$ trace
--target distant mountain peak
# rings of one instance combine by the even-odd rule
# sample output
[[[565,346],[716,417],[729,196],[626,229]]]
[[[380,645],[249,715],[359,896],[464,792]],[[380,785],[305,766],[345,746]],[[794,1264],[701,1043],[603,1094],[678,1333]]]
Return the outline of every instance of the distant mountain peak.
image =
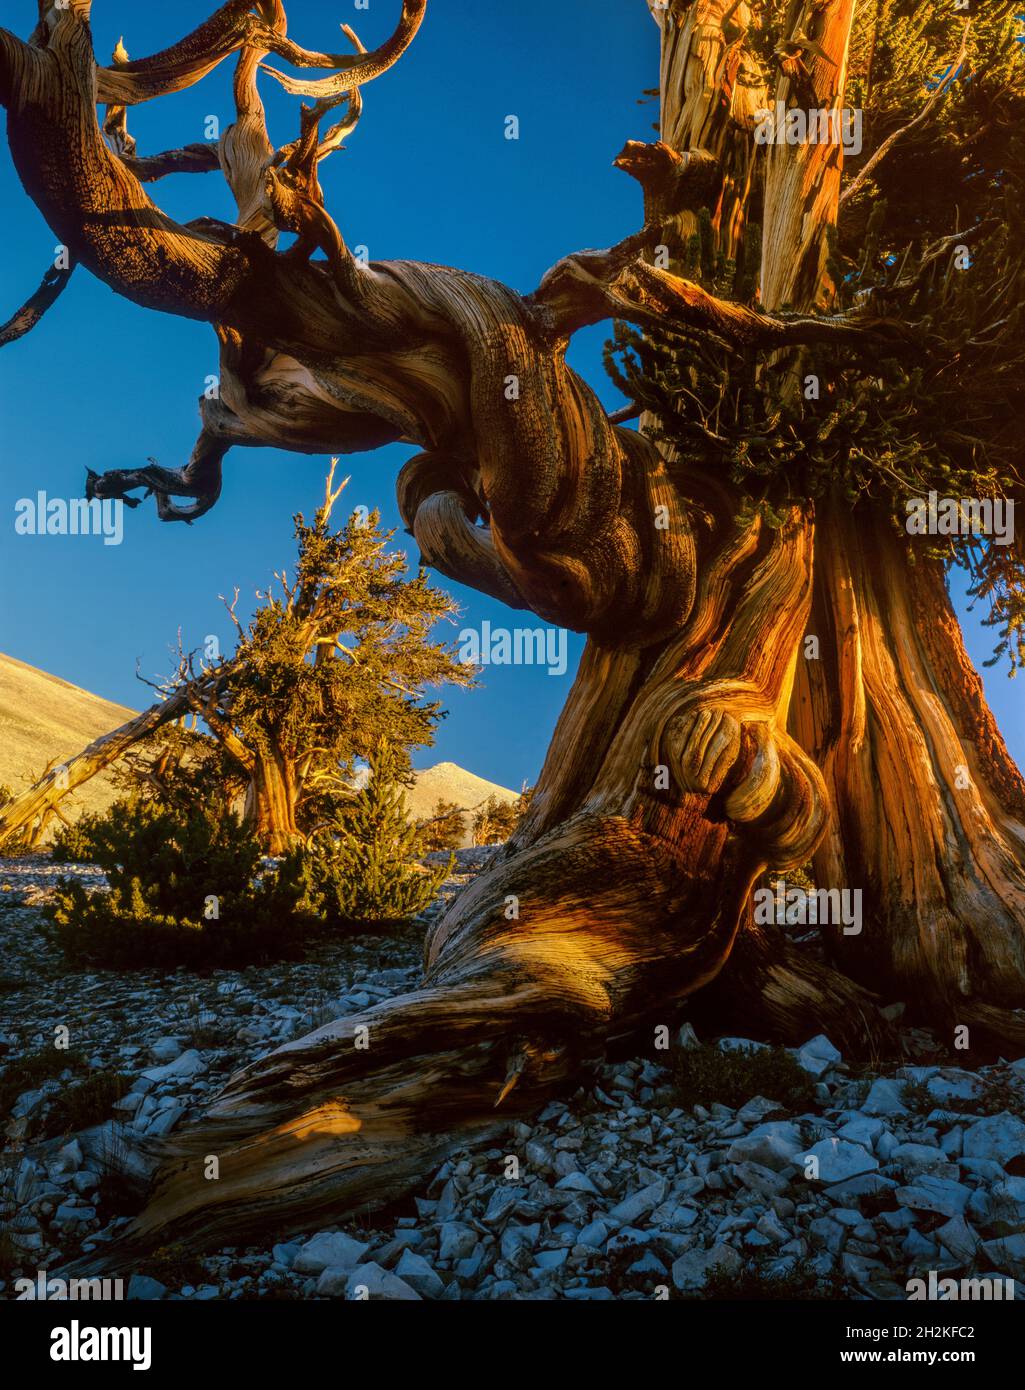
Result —
[[[73,757],[95,739],[130,719],[137,711],[106,700],[62,678],[0,653],[0,781],[18,793],[30,784],[30,779],[40,776],[49,761]],[[471,812],[493,796],[503,803],[517,800],[519,793],[480,777],[449,759],[414,773],[415,785],[405,791],[411,818],[419,820],[431,818],[440,799]],[[84,811],[104,811],[115,795],[108,770],[87,782],[69,797],[64,807],[72,820]],[[468,844],[471,817],[466,816]]]

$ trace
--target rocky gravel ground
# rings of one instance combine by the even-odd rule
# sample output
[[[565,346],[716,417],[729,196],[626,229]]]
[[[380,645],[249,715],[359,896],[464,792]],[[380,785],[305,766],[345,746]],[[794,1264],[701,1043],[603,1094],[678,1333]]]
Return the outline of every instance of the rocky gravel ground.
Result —
[[[382,1214],[308,1236],[196,1258],[173,1246],[160,1250],[128,1283],[129,1297],[597,1300],[741,1296],[906,1299],[909,1279],[1010,1278],[1025,1291],[1025,1058],[975,1070],[946,1065],[926,1033],[907,1034],[908,1052],[920,1062],[876,1075],[848,1065],[824,1036],[792,1053],[810,1082],[808,1107],[796,1113],[761,1095],[733,1108],[706,1096],[705,1104],[684,1104],[666,1053],[608,1063],[572,1096],[549,1105],[532,1123],[514,1123],[499,1146],[454,1156],[416,1196]],[[68,1067],[10,1095],[0,1167],[0,1298],[18,1297],[17,1280],[49,1272],[118,1232],[134,1139],[163,1137],[202,1108],[237,1066],[297,1035],[412,986],[419,972],[424,923],[480,868],[487,851],[460,851],[457,871],[430,912],[401,935],[348,938],[318,948],[305,962],[205,975],[71,971],[40,929],[40,906],[62,871],[102,889],[102,876],[86,866],[55,866],[40,860],[0,861],[0,1085],[10,1092],[25,1060],[66,1041]],[[762,1046],[743,1039],[719,1039],[717,1048],[739,1054]],[[687,1025],[673,1041],[676,1052],[698,1045]]]

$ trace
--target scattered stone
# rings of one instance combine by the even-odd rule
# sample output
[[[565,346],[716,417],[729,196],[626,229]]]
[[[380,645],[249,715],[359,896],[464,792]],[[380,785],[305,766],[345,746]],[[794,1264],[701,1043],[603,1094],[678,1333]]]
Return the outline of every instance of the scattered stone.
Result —
[[[964,1213],[972,1191],[962,1184],[924,1174],[912,1185],[898,1188],[895,1195],[899,1204],[915,1210],[933,1212],[948,1216],[958,1216]]]
[[[877,1078],[872,1084],[868,1096],[861,1108],[864,1114],[871,1116],[908,1114],[908,1110],[901,1099],[902,1086],[895,1081],[887,1078]]]
[[[406,1249],[402,1254],[395,1271],[396,1275],[417,1292],[423,1298],[432,1299],[441,1297],[445,1287],[443,1281],[426,1259],[412,1250]]]
[[[198,1075],[208,1070],[207,1064],[197,1050],[189,1049],[165,1065],[143,1071],[142,1076],[153,1082],[159,1082],[167,1080],[177,1080]]]
[[[953,1100],[970,1101],[976,1099],[982,1088],[978,1077],[971,1073],[957,1068],[942,1068],[928,1079],[925,1084],[931,1096],[939,1103],[945,1104]]]
[[[862,1146],[871,1151],[875,1142],[886,1130],[881,1120],[859,1115],[846,1123],[837,1131],[837,1137]]]
[[[736,1118],[742,1125],[756,1124],[766,1119],[769,1115],[782,1113],[784,1107],[778,1102],[762,1096],[757,1096],[748,1102],[736,1112]]]
[[[323,1232],[316,1235],[302,1246],[293,1260],[292,1267],[296,1273],[319,1274],[328,1268],[349,1271],[355,1268],[369,1248],[366,1243],[360,1242],[341,1232]]]
[[[779,1121],[770,1121],[757,1126],[745,1137],[734,1140],[727,1151],[727,1159],[731,1162],[750,1162],[759,1164],[778,1172],[792,1165],[801,1149],[800,1133],[792,1123]]]
[[[1005,1112],[998,1115],[982,1119],[968,1127],[964,1134],[963,1149],[965,1157],[987,1159],[997,1162],[1006,1168],[1010,1162],[1025,1155],[1025,1122]]]
[[[939,1147],[909,1142],[897,1145],[889,1156],[889,1161],[899,1165],[907,1177],[911,1177],[918,1173],[925,1172],[938,1167],[943,1168],[948,1166],[947,1157]]]
[[[794,1054],[799,1066],[817,1079],[825,1075],[833,1066],[842,1061],[842,1055],[825,1035],[818,1035],[800,1048]]]
[[[1019,1281],[1025,1281],[1025,1232],[988,1241],[983,1244],[983,1248],[997,1271],[1010,1276]]]
[[[612,1208],[609,1214],[615,1221],[628,1224],[651,1211],[663,1201],[667,1190],[667,1183],[663,1178],[656,1183],[652,1184],[631,1195]]]
[[[963,1264],[968,1264],[974,1257],[979,1241],[977,1235],[960,1215],[951,1218],[932,1233],[935,1237],[950,1253],[957,1260]]]
[[[719,1242],[710,1250],[693,1250],[675,1260],[672,1267],[672,1279],[676,1288],[682,1291],[695,1291],[703,1287],[712,1270],[728,1275],[738,1274],[742,1266],[741,1256],[730,1246]]]
[[[447,1222],[441,1225],[439,1233],[440,1239],[439,1259],[444,1262],[449,1262],[462,1259],[470,1255],[476,1245],[477,1237],[472,1227],[459,1222]]]
[[[136,1274],[130,1277],[125,1295],[128,1300],[146,1301],[163,1299],[167,1292],[167,1286],[148,1276]]]
[[[351,1300],[384,1301],[421,1301],[421,1295],[398,1275],[387,1272],[376,1263],[370,1262],[358,1266],[349,1274],[344,1295]]]
[[[864,1199],[876,1200],[895,1191],[898,1185],[895,1181],[873,1172],[855,1177],[827,1188],[824,1193],[829,1200],[843,1205],[849,1202],[858,1203]]]
[[[584,1192],[598,1195],[598,1190],[588,1176],[580,1172],[574,1172],[563,1177],[555,1184],[556,1188],[560,1190],[567,1190]]]
[[[821,1140],[809,1149],[799,1160],[803,1165],[809,1157],[817,1160],[819,1181],[826,1184],[838,1183],[871,1172],[879,1167],[879,1163],[872,1153],[860,1145],[835,1137]]]
[[[168,1064],[179,1058],[183,1050],[181,1039],[171,1036],[163,1036],[149,1044],[148,1050],[153,1061],[157,1064]]]

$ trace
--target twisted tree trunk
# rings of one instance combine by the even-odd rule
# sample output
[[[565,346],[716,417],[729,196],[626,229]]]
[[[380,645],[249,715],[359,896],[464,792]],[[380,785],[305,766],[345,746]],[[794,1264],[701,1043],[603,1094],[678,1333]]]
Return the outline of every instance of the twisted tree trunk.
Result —
[[[836,813],[813,859],[818,882],[858,884],[864,892],[864,931],[831,939],[832,956],[845,972],[894,998],[908,999],[925,1017],[941,1024],[952,1044],[954,1028],[969,1026],[959,1041],[983,1052],[1025,1044],[1025,1020],[1010,1012],[1025,1008],[1025,787],[985,701],[981,681],[967,655],[938,563],[909,564],[907,548],[882,517],[875,527],[832,513],[819,524],[818,584],[811,626],[822,643],[822,660],[802,663],[793,733],[823,769]]]
[[[300,837],[296,816],[298,793],[293,766],[271,752],[258,752],[255,757],[247,791],[244,817],[266,853],[273,856],[285,854]]]
[[[665,268],[664,248],[677,267],[705,206],[723,253],[756,257],[747,206],[754,185],[752,121],[769,85],[746,39],[752,14],[743,3],[653,6],[662,32],[663,141],[650,149],[628,144],[619,162],[644,185],[646,227],[614,248],[567,256],[526,298],[482,276],[410,262],[358,266],[323,206],[315,166],[336,148],[338,125],[321,138],[319,120],[344,98],[351,122],[359,86],[385,70],[415,34],[426,0],[406,0],[395,36],[373,54],[317,55],[285,40],[281,4],[228,1],[200,32],[156,58],[96,68],[83,0],[66,10],[50,12],[27,46],[0,30],[0,96],[8,106],[10,147],[25,186],[78,260],[135,302],[212,322],[221,343],[221,401],[204,406],[203,432],[186,467],[109,472],[91,484],[97,496],[153,488],[162,518],[191,520],[216,501],[223,455],[235,443],[341,454],[402,437],[420,446],[398,480],[402,516],[438,570],[590,639],[528,814],[513,840],[430,931],[422,989],[294,1041],[238,1073],[197,1124],[173,1140],[145,1209],[110,1260],[115,1263],[171,1238],[199,1245],[308,1226],[406,1190],[447,1153],[544,1101],[612,1040],[672,1019],[690,997],[725,1021],[730,1000],[742,1002],[748,1023],[792,1040],[824,1025],[848,1049],[886,1036],[868,991],[795,955],[778,932],[753,926],[749,894],[762,872],[806,863],[827,825],[830,795],[857,765],[863,802],[872,798],[851,720],[850,641],[843,586],[829,593],[844,673],[828,748],[820,738],[827,691],[814,689],[794,729],[824,755],[830,784],[787,726],[815,582],[829,556],[809,507],[794,506],[779,529],[743,516],[737,490],[614,423],[564,359],[573,332],[609,317],[778,353],[825,339],[870,351],[882,330],[856,316],[827,316],[826,237],[836,211],[841,168],[836,147],[778,145],[765,163],[760,272],[764,313],[723,300]],[[239,223],[174,224],[146,197],[125,141],[128,106],[187,85],[236,50],[236,122],[221,140],[220,163],[239,206]],[[828,107],[842,102],[853,0],[793,4],[787,22],[804,62],[784,61],[775,96]],[[274,151],[254,83],[265,52],[335,75],[285,86],[318,102],[303,114],[299,140]],[[895,933],[889,959],[902,986],[947,967],[945,949],[909,956]],[[842,814],[820,865],[823,879],[856,872],[849,820]],[[1011,998],[1017,957],[995,950],[976,982],[995,985],[997,1005]],[[910,684],[927,670],[968,692],[966,671],[930,649]],[[907,739],[942,722],[916,689]],[[881,894],[911,849],[896,841],[878,873]],[[92,104],[108,101],[114,149],[103,144]],[[1003,807],[1005,844],[1015,838],[1008,803],[980,790],[977,803]],[[952,738],[965,728],[964,704],[946,700]],[[194,167],[192,158],[173,151],[145,168]],[[982,853],[976,859],[1010,876],[1009,852]],[[277,230],[299,233],[289,253],[275,253]],[[218,1181],[206,1178],[206,1156],[218,1156]],[[1000,760],[990,737],[988,770]]]
[[[798,512],[781,532],[756,521],[738,525],[735,493],[660,457],[641,435],[609,427],[578,380],[565,370],[555,334],[537,356],[529,346],[538,329],[505,293],[496,314],[478,291],[474,315],[488,317],[486,334],[475,338],[476,484],[438,449],[419,456],[404,471],[399,493],[410,529],[431,536],[433,562],[456,578],[488,572],[491,592],[512,591],[543,616],[593,632],[524,824],[496,861],[435,925],[426,945],[425,993],[340,1022],[238,1074],[201,1123],[173,1143],[175,1156],[158,1174],[153,1200],[128,1237],[123,1258],[168,1230],[206,1240],[235,1238],[269,1220],[305,1222],[396,1190],[470,1137],[493,1131],[496,1105],[508,1116],[535,1107],[613,1037],[674,1018],[685,998],[715,978],[749,909],[750,888],[766,867],[804,863],[822,828],[825,790],[816,768],[785,731],[797,651],[810,605],[812,527]],[[803,1007],[786,1021],[806,1031],[828,1015],[838,1040],[861,1043],[879,1029],[855,985],[830,996],[809,966],[804,996],[822,1007],[813,1020]],[[551,271],[534,299],[547,321],[581,317],[609,260],[578,257]],[[538,403],[558,399],[562,434],[591,477],[569,500],[555,493],[548,416]],[[674,282],[634,266],[625,292],[674,296]],[[520,381],[520,401],[510,410],[496,389],[512,373]],[[221,1177],[214,1186],[203,1178],[201,1154],[218,1153]],[[688,522],[688,509],[699,508],[707,528],[699,545]],[[487,498],[488,532],[471,526],[481,493]],[[369,1029],[365,1054],[347,1044],[361,1026]],[[617,299],[625,281],[612,269]],[[708,300],[692,289],[687,305]]]

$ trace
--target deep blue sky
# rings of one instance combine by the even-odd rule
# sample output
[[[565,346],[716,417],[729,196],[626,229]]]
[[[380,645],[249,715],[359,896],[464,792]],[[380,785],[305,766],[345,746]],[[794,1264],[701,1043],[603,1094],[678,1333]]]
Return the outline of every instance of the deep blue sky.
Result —
[[[179,625],[189,646],[214,632],[230,650],[230,627],[217,596],[239,586],[244,602],[293,556],[291,514],[316,508],[327,460],[266,449],[229,453],[220,503],[192,527],[158,523],[152,502],[126,515],[124,544],[108,548],[92,537],[15,537],[14,501],[41,488],[61,498],[80,495],[86,468],[136,467],[151,455],[168,466],[185,462],[198,430],[196,399],[218,362],[211,328],[138,309],[80,270],[57,305],[30,336],[0,353],[0,582],[5,600],[0,649],[113,700],[139,707],[149,694],[134,678],[136,658],[148,676],[166,672]],[[461,265],[528,292],[556,259],[572,249],[608,245],[637,227],[641,210],[636,184],[610,166],[626,138],[649,139],[656,106],[638,98],[657,83],[657,31],[640,0],[520,0],[514,5],[435,0],[419,35],[396,69],[365,89],[364,116],[346,151],[333,155],[321,168],[327,203],[350,245],[367,244],[372,259],[410,258]],[[570,671],[560,679],[534,667],[490,667],[478,691],[450,693],[451,713],[418,766],[448,758],[509,787],[536,778],[583,642],[570,635]],[[4,147],[0,154],[0,189],[6,232],[0,321],[34,289],[51,258],[54,238],[21,188]],[[231,121],[231,59],[190,91],[130,110],[129,124],[144,154],[202,139],[207,115]],[[120,33],[132,57],[153,53],[206,18],[215,0],[141,6],[125,0],[94,0],[93,23],[97,54],[106,59]],[[336,23],[350,21],[370,48],[391,31],[400,8],[396,0],[372,0],[367,12],[344,0],[288,0],[290,34],[308,48],[345,48]],[[381,507],[386,524],[397,525],[393,480],[412,447],[395,446],[342,460],[340,471],[351,475],[349,502]],[[219,174],[169,177],[150,188],[157,202],[180,221],[203,214],[232,218],[234,206]],[[1017,690],[1001,673],[985,672],[989,695],[1015,757],[1025,763],[1025,735]],[[577,336],[569,358],[611,407],[620,401],[599,360],[606,326]],[[466,624],[527,625],[531,619],[439,578],[459,599]],[[274,139],[280,144],[298,134],[298,104],[268,78],[263,85]],[[26,35],[33,25],[35,0],[0,0],[0,23]],[[990,654],[991,635],[973,624],[968,645],[976,662]],[[519,116],[520,140],[504,139],[504,119]]]

